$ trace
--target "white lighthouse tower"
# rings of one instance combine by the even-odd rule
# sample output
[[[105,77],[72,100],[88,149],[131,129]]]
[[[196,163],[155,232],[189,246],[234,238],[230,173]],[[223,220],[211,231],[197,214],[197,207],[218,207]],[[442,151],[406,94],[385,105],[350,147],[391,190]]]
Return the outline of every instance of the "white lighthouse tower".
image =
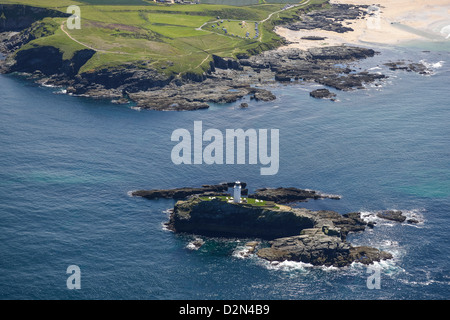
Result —
[[[241,201],[241,184],[238,180],[235,184],[234,189],[233,202],[236,203],[240,203]]]

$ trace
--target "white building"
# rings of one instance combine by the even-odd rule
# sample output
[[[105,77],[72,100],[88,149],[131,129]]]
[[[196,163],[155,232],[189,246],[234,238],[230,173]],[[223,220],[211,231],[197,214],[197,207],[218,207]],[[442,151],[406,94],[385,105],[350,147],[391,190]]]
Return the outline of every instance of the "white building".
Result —
[[[238,180],[235,184],[234,188],[234,192],[233,199],[234,203],[240,203],[241,201],[241,185],[239,181]]]

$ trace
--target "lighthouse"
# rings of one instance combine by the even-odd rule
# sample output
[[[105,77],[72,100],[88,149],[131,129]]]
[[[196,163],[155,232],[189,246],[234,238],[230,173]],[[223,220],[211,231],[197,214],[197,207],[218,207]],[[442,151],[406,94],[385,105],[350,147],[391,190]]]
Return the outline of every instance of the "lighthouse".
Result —
[[[241,201],[241,184],[238,180],[235,184],[234,189],[233,202],[236,203],[240,203]]]

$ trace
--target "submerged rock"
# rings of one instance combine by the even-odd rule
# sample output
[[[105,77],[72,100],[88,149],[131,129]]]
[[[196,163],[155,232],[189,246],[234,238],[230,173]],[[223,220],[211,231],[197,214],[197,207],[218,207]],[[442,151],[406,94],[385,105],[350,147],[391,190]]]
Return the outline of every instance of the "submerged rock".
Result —
[[[314,98],[323,99],[331,99],[337,96],[335,95],[337,94],[332,93],[327,89],[318,89],[311,92],[310,91],[310,96]]]
[[[326,37],[314,36],[305,36],[300,39],[304,40],[319,41],[327,39]]]
[[[431,69],[430,71],[423,63],[419,62],[419,63],[400,61],[395,61],[397,62],[390,62],[383,64],[386,66],[391,70],[394,71],[401,70],[409,72],[415,72],[423,75],[427,75],[431,73]]]

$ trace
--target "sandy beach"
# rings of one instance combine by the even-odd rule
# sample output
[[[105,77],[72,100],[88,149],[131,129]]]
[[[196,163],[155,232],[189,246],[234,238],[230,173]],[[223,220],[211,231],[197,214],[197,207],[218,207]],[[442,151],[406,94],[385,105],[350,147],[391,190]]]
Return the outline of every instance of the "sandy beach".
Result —
[[[344,4],[367,5],[371,6],[366,10],[371,14],[362,19],[345,21],[344,26],[351,27],[354,31],[342,33],[320,30],[308,30],[294,31],[280,27],[276,30],[279,35],[292,42],[288,47],[293,47],[305,49],[313,47],[346,44],[353,44],[360,45],[364,44],[393,45],[399,45],[404,42],[415,40],[442,41],[446,40],[450,41],[450,0],[330,0],[331,4]],[[322,41],[303,40],[302,37],[317,36],[327,38]]]

